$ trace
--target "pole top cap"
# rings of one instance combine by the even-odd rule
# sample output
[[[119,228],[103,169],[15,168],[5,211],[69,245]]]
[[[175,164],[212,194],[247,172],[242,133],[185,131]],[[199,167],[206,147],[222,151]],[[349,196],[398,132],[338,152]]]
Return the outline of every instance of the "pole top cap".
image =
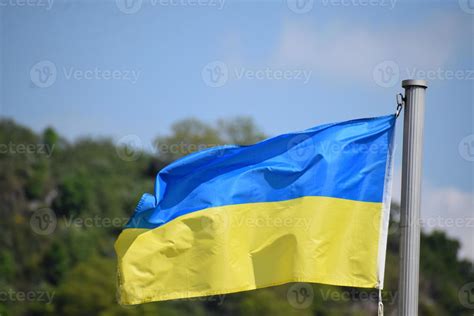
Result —
[[[418,80],[412,79],[402,80],[402,87],[405,88],[416,86],[417,87],[427,88],[428,86],[426,80]]]

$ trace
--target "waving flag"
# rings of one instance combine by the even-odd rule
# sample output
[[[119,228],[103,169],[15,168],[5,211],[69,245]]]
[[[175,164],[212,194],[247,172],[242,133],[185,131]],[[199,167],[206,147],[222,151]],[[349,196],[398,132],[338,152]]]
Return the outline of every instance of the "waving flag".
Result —
[[[127,304],[237,292],[277,285],[289,282],[311,282],[353,287],[382,288],[390,201],[391,157],[395,120],[395,115],[317,126],[304,131],[280,135],[249,146],[225,146],[208,149],[185,157],[167,166],[157,174],[154,194],[144,194],[128,224],[119,237],[115,246],[118,259],[118,284],[121,303]]]

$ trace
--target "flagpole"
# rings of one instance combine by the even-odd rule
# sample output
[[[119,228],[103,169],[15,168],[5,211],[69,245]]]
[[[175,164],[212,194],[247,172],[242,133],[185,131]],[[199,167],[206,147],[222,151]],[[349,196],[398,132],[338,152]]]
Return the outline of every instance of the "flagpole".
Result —
[[[398,316],[418,316],[419,269],[420,251],[420,227],[419,222],[420,216],[422,169],[423,131],[424,120],[425,92],[427,85],[426,81],[422,80],[402,80],[402,86],[405,90],[404,128],[403,129],[403,152],[402,171],[400,229],[401,233],[400,248],[400,266],[399,289]]]

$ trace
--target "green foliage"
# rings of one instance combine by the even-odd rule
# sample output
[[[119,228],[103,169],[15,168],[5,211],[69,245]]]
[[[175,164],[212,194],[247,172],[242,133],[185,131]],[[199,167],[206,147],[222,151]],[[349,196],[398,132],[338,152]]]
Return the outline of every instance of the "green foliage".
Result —
[[[39,199],[43,197],[46,193],[48,188],[52,185],[49,182],[50,179],[48,162],[44,159],[36,162],[32,164],[31,169],[31,173],[26,181],[25,192],[28,199]]]
[[[15,270],[15,264],[13,256],[11,252],[6,249],[0,249],[0,284],[5,283],[12,282],[16,271]]]
[[[252,119],[245,117],[239,117],[232,120],[220,120],[214,127],[195,119],[188,119],[177,122],[172,127],[172,134],[168,136],[164,136],[156,138],[155,145],[158,150],[159,158],[165,161],[172,161],[191,153],[204,149],[224,144],[247,145],[255,143],[265,138],[265,136],[255,125]]]
[[[41,266],[45,268],[44,274],[47,281],[52,284],[57,285],[61,279],[66,273],[70,265],[69,263],[70,259],[68,255],[67,248],[67,244],[60,242],[54,241],[49,250],[45,254],[43,258]]]
[[[250,145],[258,142],[262,140],[266,137],[262,131],[257,127],[252,119],[248,117],[238,117],[232,120],[218,120],[217,131],[218,135],[222,135],[222,139],[227,143],[231,144],[244,145]]]
[[[116,275],[114,242],[143,192],[152,192],[155,174],[170,162],[192,152],[220,144],[248,145],[262,140],[264,136],[250,118],[239,118],[232,120],[222,120],[212,125],[193,119],[181,121],[173,125],[171,134],[156,138],[157,154],[153,156],[144,152],[133,162],[121,160],[113,143],[105,139],[83,139],[71,144],[65,141],[51,128],[47,128],[40,137],[11,121],[0,121],[0,144],[48,145],[53,150],[18,153],[14,146],[0,153],[0,271],[0,293],[11,291],[37,291],[52,295],[52,302],[33,300],[22,302],[15,300],[0,301],[0,315],[218,315],[361,315],[376,314],[375,291],[312,284],[314,299],[308,308],[299,309],[289,304],[288,297],[292,284],[222,296],[144,304],[137,306],[119,306],[116,301]],[[422,235],[421,246],[420,309],[421,315],[469,315],[473,312],[461,305],[458,296],[460,287],[474,280],[472,262],[457,259],[459,243],[440,232]],[[398,207],[393,204],[388,244],[384,297],[386,314],[391,316],[396,307],[398,272],[399,231],[397,219]],[[57,216],[57,226],[51,235],[37,235],[30,227],[30,217],[40,208],[51,208]]]
[[[115,305],[115,293],[114,289],[115,283],[115,269],[114,260],[107,258],[94,258],[79,264],[73,268],[62,284],[58,289],[57,298],[57,307],[56,312],[63,315],[97,315],[111,306]],[[108,296],[103,294],[108,292]]]
[[[58,143],[59,139],[59,135],[57,133],[53,128],[49,127],[45,129],[43,133],[43,142],[50,148],[54,150],[54,148]]]
[[[76,174],[72,174],[64,178],[62,182],[58,186],[59,196],[55,201],[54,208],[57,213],[62,215],[69,216],[79,215],[84,210],[88,210],[92,199],[91,194],[92,196],[90,181],[88,177],[82,174],[78,173]]]

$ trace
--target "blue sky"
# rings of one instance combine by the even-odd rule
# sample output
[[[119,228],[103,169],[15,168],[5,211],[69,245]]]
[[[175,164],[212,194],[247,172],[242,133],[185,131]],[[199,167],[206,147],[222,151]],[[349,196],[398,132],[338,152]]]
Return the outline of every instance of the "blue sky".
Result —
[[[39,131],[51,125],[71,140],[83,136],[109,136],[116,140],[130,134],[138,135],[146,148],[157,135],[167,134],[172,123],[183,118],[195,117],[209,122],[239,115],[251,116],[268,136],[303,129],[319,124],[361,117],[384,115],[395,111],[395,94],[401,92],[400,80],[412,77],[428,80],[425,139],[423,217],[434,220],[425,229],[440,228],[463,240],[463,254],[474,258],[474,223],[469,224],[474,209],[473,178],[473,163],[464,143],[473,139],[474,35],[474,6],[467,1],[340,0],[257,1],[203,0],[156,0],[78,1],[32,0],[26,5],[20,0],[0,0],[0,114]],[[402,120],[398,124],[394,198],[399,199]],[[212,70],[221,75],[214,83],[209,75]],[[449,219],[463,219],[462,225],[450,225]]]

